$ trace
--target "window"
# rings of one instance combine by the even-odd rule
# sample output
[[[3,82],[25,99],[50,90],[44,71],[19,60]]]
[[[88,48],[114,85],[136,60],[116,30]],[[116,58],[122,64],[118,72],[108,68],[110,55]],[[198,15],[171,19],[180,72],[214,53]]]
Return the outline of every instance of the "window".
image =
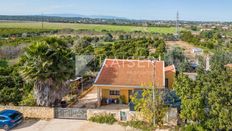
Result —
[[[110,90],[110,95],[120,95],[120,91],[118,90]]]
[[[0,120],[6,120],[6,118],[4,117],[0,117]]]
[[[15,119],[21,115],[17,113],[15,113],[9,116],[9,117],[14,120]]]
[[[134,94],[137,94],[137,98],[140,98],[138,99],[142,98],[143,90],[134,90]]]

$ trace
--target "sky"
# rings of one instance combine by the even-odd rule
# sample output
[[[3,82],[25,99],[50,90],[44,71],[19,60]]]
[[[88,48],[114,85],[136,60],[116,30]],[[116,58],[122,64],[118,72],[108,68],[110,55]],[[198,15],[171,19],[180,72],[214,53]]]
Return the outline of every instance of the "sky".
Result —
[[[159,20],[175,20],[176,16],[176,12],[179,11],[180,17],[181,20],[200,21],[232,21],[232,0],[0,0],[0,15],[30,15],[51,14],[72,14],[91,15],[95,15],[114,16],[123,17],[131,19],[136,19]]]

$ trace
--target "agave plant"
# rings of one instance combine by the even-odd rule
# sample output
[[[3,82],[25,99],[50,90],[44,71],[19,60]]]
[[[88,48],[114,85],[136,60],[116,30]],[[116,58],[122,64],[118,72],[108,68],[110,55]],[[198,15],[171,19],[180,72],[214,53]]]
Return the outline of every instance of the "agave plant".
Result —
[[[59,39],[55,38],[51,38],[44,41],[35,43],[30,46],[26,49],[25,54],[21,58],[20,63],[21,61],[20,74],[26,81],[34,84],[34,94],[38,105],[45,106],[52,106],[56,100],[61,100],[63,96],[67,94],[69,90],[68,86],[69,82],[68,80],[74,75],[75,68],[74,59],[74,55],[71,51],[67,46],[66,43]]]

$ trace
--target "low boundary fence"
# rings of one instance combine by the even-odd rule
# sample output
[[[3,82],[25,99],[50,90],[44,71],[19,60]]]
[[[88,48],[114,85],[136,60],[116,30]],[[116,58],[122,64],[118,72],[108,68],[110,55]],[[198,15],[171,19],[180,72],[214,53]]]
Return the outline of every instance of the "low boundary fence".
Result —
[[[95,115],[104,114],[113,114],[115,118],[119,121],[129,121],[134,119],[138,119],[141,120],[142,118],[140,114],[140,113],[134,111],[122,110],[114,110],[98,109],[94,109],[74,108],[60,108],[40,107],[36,107],[18,106],[0,106],[0,111],[1,111],[5,109],[9,109],[16,110],[22,113],[23,113],[24,117],[30,118],[49,119],[57,118],[58,119],[72,119],[83,120],[87,120],[91,117]],[[178,117],[178,113],[176,108],[170,108],[166,114],[164,118],[164,122],[168,125],[176,125],[177,123]]]

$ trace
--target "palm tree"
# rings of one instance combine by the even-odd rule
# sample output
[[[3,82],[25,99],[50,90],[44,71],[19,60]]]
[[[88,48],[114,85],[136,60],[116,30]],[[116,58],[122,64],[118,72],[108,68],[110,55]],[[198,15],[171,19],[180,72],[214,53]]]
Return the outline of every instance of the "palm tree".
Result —
[[[74,74],[75,70],[74,63],[74,56],[72,52],[62,40],[55,38],[50,38],[45,41],[39,42],[33,44],[27,48],[25,54],[21,58],[20,63],[21,61],[20,73],[23,78],[28,82],[32,82],[34,85],[34,94],[36,98],[38,105],[45,106],[52,106],[56,100],[61,100],[63,96],[67,94],[69,90],[68,87],[69,82],[68,81]]]

